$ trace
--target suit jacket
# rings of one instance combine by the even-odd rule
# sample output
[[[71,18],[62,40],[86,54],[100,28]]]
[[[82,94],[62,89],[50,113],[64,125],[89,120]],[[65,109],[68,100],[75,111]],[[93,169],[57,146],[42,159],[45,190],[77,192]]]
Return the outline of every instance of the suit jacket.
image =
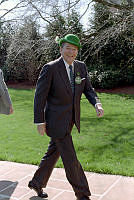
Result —
[[[72,117],[74,120],[74,122],[79,132],[80,132],[80,101],[83,92],[86,97],[93,106],[97,103],[100,102],[90,82],[86,67],[84,63],[76,60],[74,62],[74,70],[75,78],[80,76],[82,80],[80,84],[75,83],[75,88],[74,97],[73,95],[70,82],[68,76],[64,62],[61,56],[60,58],[45,65],[42,70],[38,79],[35,93],[34,104],[34,123],[39,123],[46,122],[47,126],[47,135],[53,138],[57,138],[64,137],[66,133],[70,132],[70,126],[72,122]]]
[[[5,84],[2,70],[0,68],[0,113],[3,114],[4,114],[8,115],[10,112],[10,105],[12,104],[10,96],[8,92],[8,90],[6,84]]]

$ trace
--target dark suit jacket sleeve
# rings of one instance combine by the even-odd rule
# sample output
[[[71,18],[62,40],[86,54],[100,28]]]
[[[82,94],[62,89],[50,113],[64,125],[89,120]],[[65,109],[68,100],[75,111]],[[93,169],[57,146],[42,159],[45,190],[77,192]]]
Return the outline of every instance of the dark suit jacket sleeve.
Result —
[[[51,84],[52,74],[51,66],[47,65],[45,65],[42,70],[40,74],[39,79],[38,79],[35,93],[34,102],[34,123],[41,123],[45,122],[44,116],[44,112],[47,100],[47,98]]]
[[[84,89],[84,93],[89,102],[90,102],[94,107],[96,103],[100,103],[100,101],[95,91],[94,90],[94,89],[91,84],[90,79],[88,74],[87,69],[85,65],[84,63],[84,65],[86,73],[86,81]]]

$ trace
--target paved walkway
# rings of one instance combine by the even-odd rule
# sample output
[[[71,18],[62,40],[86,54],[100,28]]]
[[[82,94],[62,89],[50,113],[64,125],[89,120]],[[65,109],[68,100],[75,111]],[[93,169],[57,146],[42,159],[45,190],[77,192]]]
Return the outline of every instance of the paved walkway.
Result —
[[[32,178],[33,174],[37,168],[37,166],[17,163],[4,161],[0,161],[0,200],[41,200],[41,198],[37,197],[35,192],[27,187],[28,182]],[[134,178],[119,176],[109,175],[105,175],[94,173],[85,172],[89,183],[90,189],[92,193],[91,200],[134,200]],[[48,200],[74,200],[76,199],[70,185],[66,179],[64,169],[55,168],[48,183],[47,188],[44,190],[49,194]]]

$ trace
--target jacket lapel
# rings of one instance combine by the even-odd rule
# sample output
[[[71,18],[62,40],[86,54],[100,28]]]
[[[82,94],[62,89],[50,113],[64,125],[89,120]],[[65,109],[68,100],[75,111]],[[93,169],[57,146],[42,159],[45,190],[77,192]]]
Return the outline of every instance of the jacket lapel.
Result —
[[[80,77],[82,76],[79,63],[78,64],[75,60],[74,62],[74,78],[75,80],[77,76],[81,76]],[[81,86],[81,84],[77,84],[74,79],[75,89],[75,95],[76,97],[77,91],[78,93]]]
[[[73,95],[70,82],[69,79],[66,69],[64,62],[62,58],[62,56],[59,60],[59,64],[58,69],[61,77],[70,95],[73,96]]]
[[[78,71],[80,74],[79,70],[79,67],[76,61],[74,61],[74,72],[75,78],[76,78]]]

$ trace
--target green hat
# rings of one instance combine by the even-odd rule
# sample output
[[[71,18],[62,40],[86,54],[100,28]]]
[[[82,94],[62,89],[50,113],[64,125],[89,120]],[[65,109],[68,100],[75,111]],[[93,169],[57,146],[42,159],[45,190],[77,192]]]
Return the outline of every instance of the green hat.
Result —
[[[76,46],[80,49],[81,47],[80,40],[76,35],[72,34],[67,34],[65,37],[60,39],[59,42],[59,46],[61,46],[63,42],[64,43],[68,43],[72,44]]]

